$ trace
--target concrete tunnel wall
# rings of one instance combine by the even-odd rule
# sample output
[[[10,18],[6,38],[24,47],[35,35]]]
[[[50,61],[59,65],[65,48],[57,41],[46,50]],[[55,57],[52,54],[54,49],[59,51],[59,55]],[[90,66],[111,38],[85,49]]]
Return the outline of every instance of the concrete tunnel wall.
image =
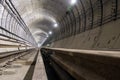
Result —
[[[18,43],[17,43],[6,41],[0,40],[0,53],[5,52],[13,51],[22,50],[26,49],[26,47],[21,47],[25,45]]]
[[[112,49],[119,49],[120,47],[120,20],[116,20],[118,21],[112,21],[112,22],[96,28],[91,30],[89,30],[85,32],[78,34],[74,36],[70,37],[57,41],[53,43],[52,47],[57,48],[63,48],[78,49],[107,49],[105,48],[109,49],[107,48]]]
[[[72,26],[75,27],[78,31],[78,28],[79,26],[81,30],[84,26],[84,20],[86,20],[86,28],[85,32],[82,32],[78,34],[74,35],[70,36],[72,37],[67,37],[63,39],[58,40],[52,43],[51,47],[56,48],[62,48],[79,49],[119,49],[120,47],[120,19],[119,21],[120,13],[120,1],[118,0],[101,0],[103,5],[102,8],[103,8],[102,10],[99,6],[99,0],[92,0],[93,8],[93,16],[94,14],[93,18],[91,16],[92,12],[87,11],[91,8],[88,7],[90,7],[88,3],[87,4],[87,0],[85,0],[84,2],[83,0],[83,5],[85,9],[86,15],[86,17],[85,18],[82,14],[81,18],[81,22],[80,20],[81,24],[80,25]],[[89,29],[89,25],[91,25],[90,22],[91,24],[91,19],[93,19],[93,27],[92,29]],[[99,20],[102,20],[102,24],[99,25]],[[83,12],[83,10],[82,8],[80,12]],[[114,15],[114,14],[117,14],[115,18]],[[74,9],[73,7],[74,13],[76,13]],[[76,17],[79,15],[75,14]],[[94,2],[98,2],[97,4]],[[78,22],[75,23],[78,24]],[[97,24],[95,23],[98,22]],[[116,7],[115,5],[116,3]]]
[[[7,1],[1,0],[0,3],[0,53],[4,52],[15,51],[19,51],[24,49],[25,50],[31,48],[36,45],[36,43],[31,33],[25,23],[22,19],[18,12],[17,11],[15,7],[11,1]]]

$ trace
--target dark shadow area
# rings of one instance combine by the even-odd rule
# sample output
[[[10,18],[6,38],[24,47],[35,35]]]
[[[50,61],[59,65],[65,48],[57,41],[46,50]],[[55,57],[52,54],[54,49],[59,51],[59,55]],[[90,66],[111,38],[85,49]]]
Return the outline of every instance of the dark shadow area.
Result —
[[[65,70],[58,64],[53,60],[51,56],[52,54],[52,52],[47,51],[49,52],[47,52],[41,49],[41,52],[44,63],[46,71],[48,78],[48,80],[77,80],[74,78]]]
[[[49,57],[48,57],[44,55],[42,55],[45,67],[47,76],[48,78],[48,80],[60,80],[59,77],[53,68],[50,64]]]

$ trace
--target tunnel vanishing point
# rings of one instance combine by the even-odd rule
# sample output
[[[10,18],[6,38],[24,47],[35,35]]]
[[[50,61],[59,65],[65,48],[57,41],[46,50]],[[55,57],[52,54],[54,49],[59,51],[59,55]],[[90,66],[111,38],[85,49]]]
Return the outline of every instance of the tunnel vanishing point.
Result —
[[[0,0],[0,80],[120,80],[120,0]]]

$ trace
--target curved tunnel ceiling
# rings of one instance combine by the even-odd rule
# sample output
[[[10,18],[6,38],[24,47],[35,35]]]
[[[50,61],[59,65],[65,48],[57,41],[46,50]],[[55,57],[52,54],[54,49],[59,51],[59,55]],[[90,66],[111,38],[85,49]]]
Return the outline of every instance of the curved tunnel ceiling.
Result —
[[[23,19],[28,26],[30,30],[35,38],[37,42],[41,42],[38,40],[42,40],[40,38],[42,37],[40,37],[41,35],[39,34],[43,34],[43,33],[47,35],[47,33],[51,30],[53,30],[53,24],[58,22],[59,19],[65,14],[67,9],[69,5],[70,0],[12,0],[12,2]]]

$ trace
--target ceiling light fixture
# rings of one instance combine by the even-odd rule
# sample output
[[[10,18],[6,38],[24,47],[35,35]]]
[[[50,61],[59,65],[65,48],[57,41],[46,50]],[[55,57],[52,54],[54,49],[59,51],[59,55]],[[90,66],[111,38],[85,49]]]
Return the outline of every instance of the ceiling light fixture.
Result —
[[[52,33],[52,31],[49,31],[50,36]]]
[[[71,0],[71,5],[74,5],[77,1],[78,0]]]
[[[54,25],[55,28],[59,26],[58,25],[56,22]]]

